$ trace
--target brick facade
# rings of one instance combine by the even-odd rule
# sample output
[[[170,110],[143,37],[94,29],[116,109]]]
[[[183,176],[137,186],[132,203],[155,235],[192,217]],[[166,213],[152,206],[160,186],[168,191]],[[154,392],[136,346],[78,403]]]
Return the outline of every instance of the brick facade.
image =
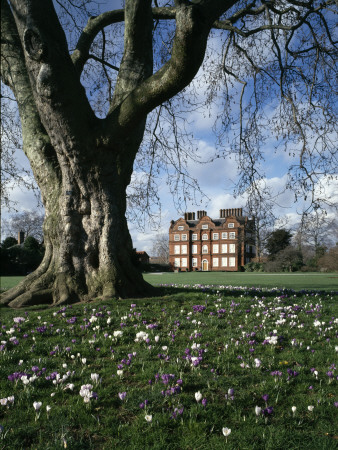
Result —
[[[254,220],[242,215],[242,208],[224,209],[220,210],[220,218],[216,219],[212,219],[207,215],[206,211],[197,211],[197,219],[195,219],[195,213],[185,213],[185,217],[171,222],[169,230],[169,260],[172,270],[187,271],[238,271],[248,262],[255,257],[254,234]]]

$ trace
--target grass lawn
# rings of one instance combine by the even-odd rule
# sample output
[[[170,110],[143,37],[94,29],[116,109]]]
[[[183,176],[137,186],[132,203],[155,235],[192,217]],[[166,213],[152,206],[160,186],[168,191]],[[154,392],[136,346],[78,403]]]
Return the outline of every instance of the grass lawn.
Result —
[[[144,274],[144,278],[150,283],[154,285],[164,284],[173,285],[193,285],[197,284],[210,285],[239,286],[272,288],[276,287],[281,288],[287,288],[297,290],[307,289],[330,290],[338,291],[338,273],[248,273],[238,272],[234,273],[228,272],[190,272],[186,273]]]
[[[168,295],[158,298],[100,302],[55,308],[28,307],[23,310],[1,309],[0,370],[1,389],[0,400],[0,448],[17,449],[171,449],[337,449],[337,431],[335,427],[338,409],[337,374],[338,297],[328,293],[277,294],[257,291],[251,295],[239,290],[234,296],[220,289],[189,290],[168,290]]]
[[[8,290],[9,289],[17,285],[24,277],[22,276],[8,276],[4,277],[0,277],[0,291]]]
[[[156,274],[146,273],[143,275],[146,281],[153,285],[199,285],[197,284],[208,285],[239,286],[272,288],[277,287],[297,290],[310,289],[333,291],[338,291],[338,273],[249,273],[209,272],[173,273],[160,273]],[[0,290],[6,290],[18,284],[24,277],[0,277]]]

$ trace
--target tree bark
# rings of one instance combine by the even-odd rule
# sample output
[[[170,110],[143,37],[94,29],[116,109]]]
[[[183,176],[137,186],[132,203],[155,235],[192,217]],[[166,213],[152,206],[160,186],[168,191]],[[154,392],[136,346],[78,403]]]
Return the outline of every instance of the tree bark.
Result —
[[[50,209],[46,206],[46,218],[44,226],[46,253],[43,261],[37,271],[27,277],[21,284],[4,295],[0,303],[15,307],[43,302],[58,304],[89,300],[95,298],[129,297],[146,295],[152,288],[145,282],[134,261],[132,241],[129,233],[125,216],[126,208],[126,189],[130,180],[132,165],[128,169],[109,153],[98,153],[97,161],[90,164],[81,163],[81,171],[74,175],[70,164],[65,161],[62,167],[64,183],[59,193],[58,206]],[[131,149],[133,139],[129,139],[125,144]]]

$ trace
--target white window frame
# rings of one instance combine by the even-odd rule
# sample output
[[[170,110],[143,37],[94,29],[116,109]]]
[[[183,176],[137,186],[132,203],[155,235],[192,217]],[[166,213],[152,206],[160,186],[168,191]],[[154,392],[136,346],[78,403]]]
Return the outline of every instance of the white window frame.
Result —
[[[213,240],[219,240],[219,233],[213,233]]]
[[[174,266],[176,267],[180,267],[180,258],[175,258],[174,262]]]
[[[218,267],[219,265],[219,259],[220,258],[216,257],[214,258],[213,259],[213,267]]]
[[[192,247],[192,254],[197,254],[198,252],[198,248],[197,244],[193,244]]]
[[[202,228],[203,230],[208,229],[208,224],[202,224]]]
[[[202,254],[208,254],[208,246],[207,245],[203,245],[202,248]]]
[[[202,240],[208,240],[208,234],[203,234],[202,236]]]
[[[174,248],[174,253],[175,255],[180,254],[180,245],[175,245]]]
[[[234,244],[229,244],[229,253],[236,253],[236,245]]]
[[[223,239],[228,239],[228,233],[226,232],[222,232],[222,236],[221,234],[222,238]]]
[[[219,244],[213,244],[213,248],[212,246],[213,250],[213,253],[219,253]]]
[[[181,254],[187,254],[187,245],[182,245],[181,248]]]
[[[222,244],[221,251],[221,253],[228,253],[228,244]]]
[[[228,228],[234,228],[235,226],[235,224],[231,222],[229,223],[228,224]]]
[[[198,259],[196,258],[192,258],[192,267],[197,267],[198,261]]]
[[[229,267],[235,267],[236,265],[236,258],[234,257],[229,257]]]
[[[182,258],[181,261],[181,265],[182,269],[184,267],[185,269],[188,265],[187,262],[187,258]]]
[[[180,231],[184,230],[184,226],[182,225],[180,226],[178,226],[178,230]]]
[[[188,239],[187,238],[187,234],[182,234],[181,237],[182,242],[183,241],[187,241]]]
[[[175,234],[174,237],[174,241],[179,241],[180,239],[180,235],[179,234]]]
[[[197,240],[198,238],[197,234],[195,233],[193,234],[192,235],[192,240]]]
[[[236,239],[236,233],[234,232],[230,232],[229,235],[229,239]]]
[[[228,259],[227,257],[223,257],[221,258],[222,266],[223,267],[227,267],[228,265]]]

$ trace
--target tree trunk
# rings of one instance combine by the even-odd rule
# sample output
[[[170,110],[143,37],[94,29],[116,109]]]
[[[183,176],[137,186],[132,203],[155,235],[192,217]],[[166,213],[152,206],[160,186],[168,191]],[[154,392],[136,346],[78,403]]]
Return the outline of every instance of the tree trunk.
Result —
[[[44,227],[44,237],[46,249],[45,256],[39,268],[15,288],[4,294],[1,303],[14,307],[39,303],[59,304],[101,298],[141,296],[151,292],[151,286],[145,282],[135,263],[132,242],[125,217],[126,207],[126,189],[130,181],[132,170],[132,163],[128,157],[134,146],[138,148],[142,127],[130,139],[126,138],[124,144],[119,146],[119,151],[97,149],[94,153],[91,148],[84,148],[82,143],[80,164],[74,165],[74,161],[65,158],[64,153],[56,151],[62,172],[62,184],[57,197],[53,202],[48,201],[50,186],[46,183],[46,193],[41,185],[46,212]],[[96,161],[89,160],[88,155],[96,154]],[[72,152],[79,157],[80,153],[73,150],[75,145],[71,143]]]

